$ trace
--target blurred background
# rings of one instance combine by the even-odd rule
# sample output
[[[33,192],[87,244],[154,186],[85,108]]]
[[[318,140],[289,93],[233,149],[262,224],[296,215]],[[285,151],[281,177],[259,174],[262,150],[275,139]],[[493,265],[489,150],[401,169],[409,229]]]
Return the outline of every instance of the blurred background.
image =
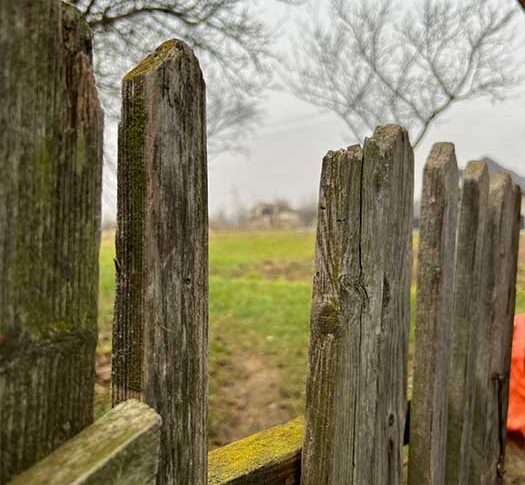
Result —
[[[121,77],[163,40],[177,36],[194,47],[206,77],[208,102],[210,251],[210,397],[209,430],[210,446],[215,447],[301,414],[303,408],[318,185],[322,157],[327,151],[359,143],[372,134],[376,124],[398,123],[408,128],[416,157],[416,195],[414,215],[415,264],[417,257],[417,225],[422,166],[434,142],[453,141],[460,169],[471,159],[485,158],[491,171],[505,168],[525,191],[525,86],[523,82],[525,50],[525,9],[518,0],[455,1],[409,0],[402,2],[358,0],[119,0],[73,0],[93,28],[97,79],[106,113],[103,216],[104,224],[100,264],[100,332],[97,363],[97,412],[101,414],[110,407],[111,337],[114,290],[114,230],[116,215],[116,155]],[[525,236],[521,237],[516,313],[525,313]]]

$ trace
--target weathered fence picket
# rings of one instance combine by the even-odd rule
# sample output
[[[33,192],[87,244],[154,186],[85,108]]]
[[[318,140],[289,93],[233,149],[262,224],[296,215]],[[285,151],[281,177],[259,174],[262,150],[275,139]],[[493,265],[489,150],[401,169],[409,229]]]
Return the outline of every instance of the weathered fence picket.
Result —
[[[484,320],[481,303],[481,274],[487,269],[483,267],[483,255],[489,184],[488,172],[485,162],[470,161],[463,173],[463,181],[458,215],[453,304],[450,332],[450,367],[448,379],[448,411],[446,469],[445,483],[450,484],[468,484],[468,474],[475,388],[475,375],[478,341]]]
[[[92,422],[93,416],[94,367],[97,336],[98,257],[99,251],[103,121],[92,70],[90,33],[84,21],[73,7],[57,1],[41,0],[0,1],[0,49],[2,60],[0,74],[0,293],[0,483],[5,483],[11,477],[34,463]]]
[[[484,338],[480,339],[476,372],[474,425],[472,433],[469,475],[470,483],[497,483],[502,481],[504,470],[504,460],[511,348],[514,316],[516,272],[517,262],[517,241],[519,230],[519,209],[521,198],[519,190],[514,187],[508,175],[497,173],[491,180],[489,194],[486,234],[484,243],[487,251],[482,283],[482,307],[485,314],[479,322],[488,327],[482,330]]]
[[[112,383],[114,404],[132,397],[142,399],[163,417],[158,484],[206,485],[207,467],[207,386],[208,260],[207,176],[205,101],[205,88],[198,62],[190,48],[180,41],[172,40],[162,45],[124,78],[122,117],[119,132],[117,262],[117,286],[113,340]]]
[[[454,146],[449,143],[438,143],[433,146],[424,169],[418,256],[414,377],[411,411],[408,481],[409,485],[444,484],[445,470],[447,420],[447,382],[449,362],[448,343],[448,328],[452,315],[453,284],[458,190],[458,174]]]
[[[400,483],[402,475],[402,451],[406,401],[406,382],[410,309],[411,228],[413,189],[413,155],[406,131],[397,126],[389,125],[377,129],[373,137],[366,141],[363,151],[357,146],[335,152],[329,152],[323,161],[321,180],[312,309],[302,474],[302,485],[377,483]]]

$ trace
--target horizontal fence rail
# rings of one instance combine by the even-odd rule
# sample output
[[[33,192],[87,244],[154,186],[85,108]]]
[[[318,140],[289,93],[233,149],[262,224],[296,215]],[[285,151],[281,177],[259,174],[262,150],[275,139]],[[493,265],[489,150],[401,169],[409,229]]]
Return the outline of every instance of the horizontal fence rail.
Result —
[[[304,438],[304,418],[296,418],[288,423],[271,428],[211,451],[208,454],[208,485],[269,485],[273,484],[296,485],[300,484],[302,450]],[[407,445],[409,441],[409,425],[410,415],[408,411],[405,420],[405,429],[403,435],[403,445]],[[406,460],[403,458],[403,467],[406,467]]]
[[[290,422],[290,423],[272,428],[222,447],[210,452],[208,456],[208,485],[269,485],[273,484],[300,485],[300,477],[301,452],[304,434],[304,427],[302,417]]]
[[[152,485],[156,483],[160,437],[161,417],[146,405],[132,399],[119,405],[60,447],[29,470],[15,478],[9,485],[68,485],[72,484],[137,485]]]

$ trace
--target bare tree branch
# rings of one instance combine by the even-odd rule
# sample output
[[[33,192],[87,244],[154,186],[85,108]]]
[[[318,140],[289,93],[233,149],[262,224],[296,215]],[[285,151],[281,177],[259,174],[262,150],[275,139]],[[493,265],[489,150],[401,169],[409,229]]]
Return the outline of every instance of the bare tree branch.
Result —
[[[419,144],[435,121],[454,104],[486,95],[499,101],[519,82],[517,61],[512,56],[513,35],[516,10],[511,4],[504,6],[493,0],[480,1],[425,0],[418,10],[395,13],[389,0],[330,0],[329,22],[313,19],[310,27],[302,29],[303,33],[294,50],[293,64],[286,66],[289,73],[284,75],[291,91],[299,98],[337,114],[349,128],[355,141],[360,141],[371,125],[390,122],[402,123],[410,130],[415,147]]]
[[[82,13],[94,32],[94,62],[97,82],[105,110],[111,125],[120,117],[119,95],[122,76],[163,41],[174,37],[184,40],[195,50],[203,69],[207,85],[207,103],[209,151],[213,154],[221,151],[241,149],[247,134],[253,129],[259,118],[262,94],[271,82],[274,59],[272,49],[275,39],[275,32],[261,20],[256,10],[265,0],[70,0]],[[115,204],[116,164],[111,151],[106,151],[104,167],[104,199],[106,210]],[[291,5],[301,5],[305,0],[274,0]]]
[[[118,105],[116,101],[122,75],[162,41],[175,37],[185,40],[196,50],[206,77],[209,95],[208,103],[210,115],[209,125],[215,127],[210,132],[212,150],[233,147],[234,131],[239,135],[252,127],[258,118],[258,101],[263,90],[269,83],[272,73],[274,32],[262,22],[255,9],[263,0],[225,0],[73,0],[94,31],[95,63],[98,84],[102,92],[103,103],[110,116],[118,117]],[[277,0],[292,5],[302,4],[306,0]],[[232,114],[232,106],[238,111],[237,117]],[[229,100],[228,104],[224,102],[224,95]]]

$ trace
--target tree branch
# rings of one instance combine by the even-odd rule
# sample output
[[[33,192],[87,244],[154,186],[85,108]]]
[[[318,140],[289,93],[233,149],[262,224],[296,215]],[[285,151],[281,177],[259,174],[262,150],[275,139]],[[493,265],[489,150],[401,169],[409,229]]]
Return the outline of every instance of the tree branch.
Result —
[[[342,118],[354,136],[372,123],[394,122],[405,125],[415,136],[414,147],[419,144],[435,121],[454,104],[481,96],[490,96],[495,100],[503,98],[508,89],[517,83],[517,62],[511,58],[514,36],[511,22],[516,12],[511,7],[503,8],[491,0],[480,2],[473,0],[457,3],[450,0],[426,0],[420,9],[405,12],[402,23],[390,8],[388,1],[352,0],[331,0],[330,26],[324,28],[321,21],[317,20],[315,29],[303,29],[302,37],[295,50],[292,65],[297,67],[287,77],[289,89],[298,97],[333,112]]]

